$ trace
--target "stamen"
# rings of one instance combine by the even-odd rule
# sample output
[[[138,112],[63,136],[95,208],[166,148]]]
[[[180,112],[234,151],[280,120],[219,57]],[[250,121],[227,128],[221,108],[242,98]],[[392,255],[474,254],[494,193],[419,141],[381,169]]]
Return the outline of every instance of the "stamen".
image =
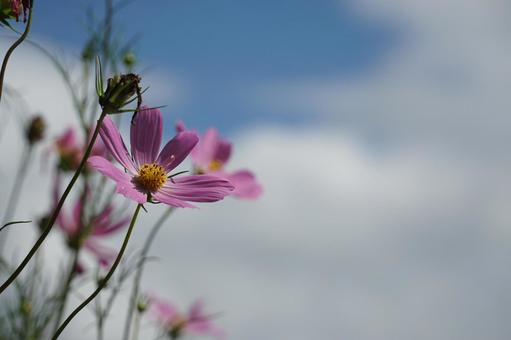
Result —
[[[153,163],[151,164],[145,164],[141,166],[138,172],[138,176],[134,178],[135,183],[143,190],[147,192],[154,192],[161,188],[166,183],[167,179],[167,174],[165,170],[162,166],[158,164]]]
[[[217,160],[213,160],[209,165],[208,167],[210,171],[214,171],[218,170],[222,168],[223,164],[221,161]]]

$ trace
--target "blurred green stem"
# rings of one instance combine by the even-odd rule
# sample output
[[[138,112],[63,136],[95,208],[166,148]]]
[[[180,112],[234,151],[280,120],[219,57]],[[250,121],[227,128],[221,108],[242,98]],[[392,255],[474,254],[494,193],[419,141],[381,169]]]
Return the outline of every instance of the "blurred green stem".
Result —
[[[114,273],[121,260],[123,255],[125,251],[135,225],[142,204],[138,204],[136,208],[131,221],[127,232],[120,250],[112,266],[109,271],[106,275],[98,284],[98,286],[95,291],[72,312],[61,325],[53,336],[51,340],[56,340],[60,335],[73,318],[95,298],[107,284],[109,280]]]
[[[2,224],[10,222],[18,204],[19,199],[22,189],[23,182],[26,176],[27,171],[29,162],[32,154],[32,145],[28,144],[23,152],[15,177],[13,185],[7,202],[7,206],[5,211],[3,220]],[[9,231],[7,228],[0,237],[0,254],[3,253],[3,249],[7,239]]]
[[[58,203],[47,225],[36,242],[22,262],[10,276],[2,285],[0,288],[0,294],[2,294],[5,290],[16,278],[26,266],[50,232],[55,222],[66,199],[85,166],[87,160],[92,150],[94,144],[99,134],[100,128],[104,119],[107,115],[107,111],[102,111],[91,139],[79,166],[65,190]]]
[[[65,308],[65,307],[70,290],[72,281],[75,275],[78,262],[79,249],[73,249],[73,256],[70,265],[67,277],[63,287],[62,288],[62,292],[59,298],[57,316],[55,322],[55,327],[52,333],[55,333],[57,329],[60,324]]]
[[[125,340],[129,340],[130,331],[131,327],[131,322],[133,317],[133,313],[137,306],[137,301],[139,293],[140,288],[140,284],[147,254],[157,233],[166,220],[174,210],[174,208],[169,206],[152,228],[147,238],[141,251],[140,260],[138,264],[134,279],[131,293],[129,303],[127,315],[125,323],[124,333],[123,338]]]

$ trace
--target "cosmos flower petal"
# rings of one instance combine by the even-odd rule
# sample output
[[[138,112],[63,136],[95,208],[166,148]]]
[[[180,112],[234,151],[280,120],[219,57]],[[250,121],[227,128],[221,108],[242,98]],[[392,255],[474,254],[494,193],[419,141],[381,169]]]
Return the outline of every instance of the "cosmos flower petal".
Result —
[[[131,181],[131,176],[128,174],[123,172],[116,167],[107,160],[99,156],[93,156],[89,158],[88,162],[90,166],[100,172],[105,176],[110,178],[116,182],[117,186],[117,192],[137,202],[142,204],[147,201],[147,195],[137,190],[133,183]]]
[[[229,142],[225,140],[218,140],[217,147],[216,151],[215,152],[214,160],[219,161],[223,164],[227,163],[230,157],[232,148],[232,144]]]
[[[184,201],[201,202],[214,202],[222,199],[231,193],[234,187],[228,180],[219,177],[207,175],[193,175],[189,176],[180,176],[168,181],[162,189],[160,189],[158,193],[162,193],[167,196],[176,198]]]
[[[138,168],[144,164],[154,163],[158,155],[162,139],[162,132],[163,126],[162,115],[159,109],[151,109],[144,107],[136,114],[131,126],[130,135],[131,149],[131,153]]]
[[[95,228],[92,232],[92,234],[96,236],[101,235],[107,235],[113,233],[127,225],[130,221],[130,217],[126,217],[115,223],[106,225],[106,226],[99,228]]]
[[[218,144],[218,131],[214,128],[209,128],[204,135],[200,142],[197,146],[192,152],[191,156],[194,163],[195,164],[202,168],[207,168],[211,162],[215,160],[216,153]]]
[[[109,265],[116,257],[116,252],[111,249],[101,245],[95,240],[92,238],[90,238],[85,241],[84,246],[86,248],[97,258],[99,264],[104,267]]]
[[[104,120],[100,130],[100,134],[104,144],[109,151],[116,160],[132,174],[136,174],[137,171],[133,163],[125,145],[121,136],[117,128],[111,118],[107,116]]]
[[[165,145],[160,154],[156,162],[164,167],[167,172],[169,172],[179,165],[188,155],[198,142],[199,138],[198,138],[197,134],[191,131],[185,131],[180,133],[179,133]]]
[[[177,309],[174,305],[169,302],[159,298],[151,295],[150,298],[150,303],[152,312],[159,321],[163,323],[168,323],[178,315]]]
[[[197,207],[187,202],[177,198],[172,195],[169,191],[163,189],[153,194],[153,197],[160,202],[171,206],[182,208],[197,208]]]
[[[254,199],[258,198],[261,194],[263,190],[261,185],[257,181],[255,175],[251,171],[245,170],[240,170],[233,173],[227,175],[226,178],[233,184],[235,188],[232,194],[240,198],[249,199]]]

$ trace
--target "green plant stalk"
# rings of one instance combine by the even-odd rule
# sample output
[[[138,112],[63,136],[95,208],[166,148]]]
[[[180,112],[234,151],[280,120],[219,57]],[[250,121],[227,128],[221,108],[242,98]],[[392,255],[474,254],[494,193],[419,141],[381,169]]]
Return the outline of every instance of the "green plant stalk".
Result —
[[[97,122],[97,124],[92,137],[78,168],[75,172],[72,178],[61,197],[47,225],[40,235],[36,242],[24,259],[21,263],[5,282],[4,282],[0,288],[0,294],[2,294],[5,290],[16,278],[26,266],[50,232],[59,214],[61,209],[71,190],[81,173],[92,150],[94,144],[98,136],[103,121],[107,114],[107,112],[103,110]]]
[[[29,9],[28,19],[23,33],[11,46],[7,51],[4,57],[1,68],[0,73],[0,102],[1,102],[3,87],[4,80],[8,62],[10,57],[16,48],[25,40],[29,33],[31,27],[33,10],[35,0],[31,0],[31,5]]]
[[[18,203],[21,191],[21,188],[27,172],[29,162],[31,157],[32,151],[32,146],[33,145],[29,144],[23,153],[19,166],[10,195],[8,201],[6,210],[4,214],[3,223],[9,223]],[[5,244],[7,239],[9,230],[5,230],[5,231],[0,240],[0,253],[2,253]]]
[[[170,215],[174,209],[173,207],[168,207],[166,211],[162,215],[152,228],[142,248],[140,258],[141,258],[141,262],[138,266],[134,277],[132,289],[130,297],[127,315],[126,319],[125,324],[123,339],[128,340],[130,335],[131,323],[133,317],[133,313],[136,308],[138,295],[139,293],[141,280],[145,263],[145,259],[155,237],[157,233],[166,220]]]
[[[136,208],[120,250],[112,266],[107,274],[98,284],[98,286],[94,292],[84,301],[75,309],[71,313],[61,325],[53,336],[51,340],[56,340],[60,335],[73,318],[95,298],[101,291],[106,285],[118,266],[127,247],[130,238],[142,204],[138,204]]]
[[[73,249],[73,257],[70,266],[69,270],[68,275],[64,284],[62,292],[59,298],[59,302],[57,316],[55,322],[55,327],[53,333],[55,332],[60,324],[65,308],[65,307],[70,290],[71,284],[76,272],[76,268],[78,261],[79,249]]]

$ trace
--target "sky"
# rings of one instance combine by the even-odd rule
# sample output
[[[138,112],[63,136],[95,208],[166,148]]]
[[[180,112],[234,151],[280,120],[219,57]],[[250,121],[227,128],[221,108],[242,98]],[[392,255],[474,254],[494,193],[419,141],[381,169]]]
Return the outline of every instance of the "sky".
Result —
[[[167,134],[171,134],[176,117],[201,130],[213,125],[236,143],[231,168],[252,168],[266,189],[259,201],[228,200],[196,210],[179,210],[162,230],[151,253],[161,260],[149,266],[142,286],[184,306],[197,297],[204,297],[210,310],[222,312],[218,323],[227,330],[230,339],[333,339],[387,340],[430,339],[446,340],[509,339],[510,287],[511,238],[509,209],[511,160],[508,150],[511,121],[508,114],[511,65],[510,25],[511,5],[505,0],[476,0],[236,1],[153,1],[149,7],[136,0],[118,15],[121,31],[127,36],[141,35],[136,50],[151,86],[147,99],[156,105],[166,104]],[[50,118],[50,135],[55,135],[74,122],[68,98],[53,99],[65,90],[49,63],[27,46],[17,51],[6,80],[25,93],[31,110],[41,110]],[[81,20],[85,1],[48,1],[38,9],[32,37],[71,57],[77,55],[84,35]],[[18,209],[17,216],[36,215],[45,210],[49,186],[38,166],[33,166],[22,196],[26,209]],[[16,119],[8,116],[0,132],[0,156],[15,160],[21,148]],[[71,325],[63,339],[89,339],[95,335],[89,328],[92,317],[86,310]],[[142,244],[148,228],[163,210],[150,206],[132,240],[133,249]],[[107,327],[109,338],[118,338],[126,305],[120,300]],[[48,259],[62,258],[61,238],[56,232],[43,252]],[[0,187],[8,187],[17,162],[0,162]],[[11,245],[13,256],[27,248],[26,233],[20,230]],[[149,320],[145,320],[143,334],[150,338]],[[112,247],[121,243],[120,236],[111,240]],[[0,206],[4,206],[7,193],[0,195]]]

